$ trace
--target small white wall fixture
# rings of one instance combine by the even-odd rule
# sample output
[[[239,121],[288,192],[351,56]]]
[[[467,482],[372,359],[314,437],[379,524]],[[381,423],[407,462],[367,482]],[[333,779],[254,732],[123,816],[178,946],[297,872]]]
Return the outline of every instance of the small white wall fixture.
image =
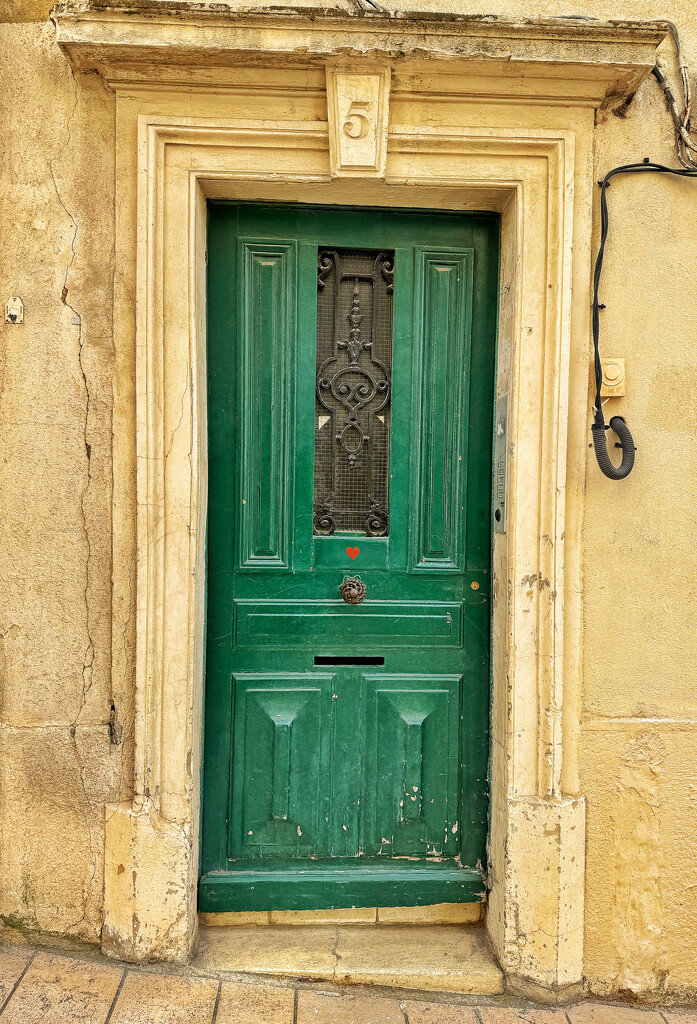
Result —
[[[206,451],[205,278],[206,199],[220,198],[465,210],[495,210],[501,214],[501,280],[497,394],[508,396],[507,530],[495,535],[489,933],[510,985],[557,998],[577,990],[583,975],[584,803],[575,770],[580,653],[579,573],[589,327],[593,112],[607,93],[631,92],[650,70],[662,33],[655,29],[556,22],[543,26],[451,20],[264,13],[226,17],[203,10],[171,20],[153,5],[139,14],[65,9],[55,17],[59,42],[75,67],[100,70],[117,95],[117,276],[114,313],[117,350],[114,422],[114,637],[123,636],[129,559],[136,558],[134,798],[107,809],[103,949],[126,960],[187,959],[196,936],[205,585]],[[122,679],[129,654],[115,641],[112,668]],[[135,508],[135,532],[122,508]],[[349,35],[351,63],[342,59]]]

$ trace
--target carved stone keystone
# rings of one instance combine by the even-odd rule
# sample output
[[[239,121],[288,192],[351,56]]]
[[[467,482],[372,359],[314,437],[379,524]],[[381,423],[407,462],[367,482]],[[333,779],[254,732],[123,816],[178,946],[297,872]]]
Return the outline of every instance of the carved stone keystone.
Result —
[[[375,69],[370,72],[328,67],[326,71],[331,173],[333,177],[355,176],[360,177],[385,177],[389,107],[390,68]]]

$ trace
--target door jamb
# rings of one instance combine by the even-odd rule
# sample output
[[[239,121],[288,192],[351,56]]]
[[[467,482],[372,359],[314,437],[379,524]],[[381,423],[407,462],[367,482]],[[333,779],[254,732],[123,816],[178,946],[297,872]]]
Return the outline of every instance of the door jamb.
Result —
[[[509,533],[495,536],[494,659],[490,935],[507,974],[558,986],[579,982],[582,960],[584,804],[562,787],[565,566],[561,551],[575,548],[579,539],[565,532],[566,439],[568,404],[575,134],[572,130],[490,129],[418,129],[394,125],[390,131],[386,180],[360,183],[365,204],[494,209],[502,213],[502,289],[497,393],[509,393]],[[136,444],[138,449],[136,735],[134,801],[108,807],[104,948],[131,957],[186,958],[195,938],[201,716],[205,495],[205,198],[274,199],[284,187],[313,201],[355,201],[355,181],[339,196],[329,177],[326,128],[314,122],[254,123],[142,115],[138,116],[138,173],[124,176],[122,190],[138,203]],[[547,931],[565,938],[550,942],[538,929],[548,896],[531,879],[530,857],[560,893]],[[138,884],[125,887],[118,864],[136,864]],[[527,928],[541,936],[521,947],[518,936]],[[133,253],[133,240],[121,227],[120,241]],[[433,170],[444,158],[450,166],[447,175]],[[171,715],[171,707],[186,708],[186,717]],[[169,880],[162,890],[163,863]],[[142,924],[134,935],[134,915]]]

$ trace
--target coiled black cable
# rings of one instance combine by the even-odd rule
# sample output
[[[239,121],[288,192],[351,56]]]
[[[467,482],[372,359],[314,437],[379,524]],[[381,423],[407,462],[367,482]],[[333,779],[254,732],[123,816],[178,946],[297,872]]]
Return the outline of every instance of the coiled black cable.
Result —
[[[611,179],[618,174],[650,172],[664,173],[685,177],[697,177],[697,170],[670,167],[652,162],[646,157],[643,162],[618,166],[607,173],[599,185],[601,189],[601,238],[594,271],[594,289],[592,313],[592,328],[594,351],[595,385],[594,421],[591,427],[594,450],[599,467],[605,476],[617,481],[628,476],[634,465],[636,448],[629,428],[621,416],[611,417],[609,425],[605,424],[601,402],[602,368],[599,350],[599,310],[605,306],[599,303],[599,287],[609,223],[608,209],[606,192]],[[622,460],[618,467],[610,460],[605,434],[609,428],[619,436],[619,443],[615,446],[622,449]]]

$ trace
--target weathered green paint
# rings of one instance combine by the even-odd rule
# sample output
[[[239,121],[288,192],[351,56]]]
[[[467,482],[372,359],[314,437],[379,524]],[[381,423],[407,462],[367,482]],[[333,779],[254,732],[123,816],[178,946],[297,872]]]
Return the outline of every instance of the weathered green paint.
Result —
[[[491,445],[499,221],[490,216],[213,203],[209,210],[208,422],[209,428],[208,599],[201,910],[214,911],[418,904],[482,899],[487,819]],[[394,333],[389,537],[372,538],[354,534],[312,537],[317,252],[319,246],[395,250]],[[350,607],[339,598],[339,585],[351,574],[360,574],[368,590],[365,603]],[[355,655],[373,659],[369,664],[336,663]],[[346,547],[360,549],[352,560]]]
[[[299,864],[294,865],[290,885],[288,870],[260,870],[238,869],[234,863],[229,871],[210,872],[203,877],[200,884],[199,909],[204,912],[257,911],[272,909],[325,909],[404,905],[407,898],[410,906],[482,901],[486,893],[481,871],[447,866],[425,868],[415,862],[406,867],[382,866],[336,867],[334,862],[322,870]]]
[[[288,567],[290,520],[290,482],[292,478],[290,425],[291,394],[290,377],[294,356],[296,243],[256,243],[240,239],[237,265],[240,269],[239,378],[241,401],[240,457],[239,462],[240,490],[246,498],[239,511],[240,571],[269,571]]]
[[[414,436],[416,471],[414,479],[414,570],[463,572],[464,567],[464,544],[465,518],[463,514],[467,475],[467,429],[469,386],[471,296],[472,292],[472,251],[425,250],[419,247],[416,251],[415,323],[416,330],[414,382],[419,384],[413,396],[415,429]]]

